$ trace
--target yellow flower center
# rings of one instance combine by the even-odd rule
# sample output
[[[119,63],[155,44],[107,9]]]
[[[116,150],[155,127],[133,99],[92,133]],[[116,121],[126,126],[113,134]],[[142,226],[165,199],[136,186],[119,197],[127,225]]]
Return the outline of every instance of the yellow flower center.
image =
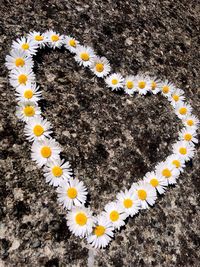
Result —
[[[141,189],[140,188],[137,192],[138,194],[138,198],[141,200],[146,200],[147,196],[147,194],[145,190]]]
[[[180,154],[185,155],[187,154],[187,149],[185,147],[181,147],[179,150]]]
[[[113,79],[112,82],[113,85],[117,85],[118,81],[117,79]]]
[[[133,201],[130,199],[124,199],[124,202],[123,203],[125,208],[131,208],[133,204]]]
[[[30,88],[28,91],[27,89],[24,93],[24,97],[28,99],[31,99],[33,96],[33,92]]]
[[[42,157],[47,158],[49,158],[51,156],[52,152],[50,147],[46,146],[45,146],[43,147],[42,147],[40,152],[41,152]]]
[[[168,168],[164,169],[163,168],[162,175],[165,176],[167,178],[171,177],[172,173],[171,172]]]
[[[52,34],[51,39],[53,42],[57,42],[59,40],[59,36],[57,35],[53,35]]]
[[[100,236],[104,235],[106,228],[103,226],[99,225],[97,226],[96,226],[94,230],[94,234],[99,237]]]
[[[155,90],[157,86],[156,82],[154,80],[151,85],[152,90]]]
[[[104,65],[101,63],[97,63],[95,67],[96,67],[96,71],[98,72],[102,72],[104,69]]]
[[[173,99],[175,102],[179,101],[179,96],[177,95],[173,95]]]
[[[88,53],[87,52],[83,52],[83,54],[82,52],[80,56],[83,61],[88,61],[89,59],[90,58]]]
[[[172,164],[176,166],[176,168],[179,168],[181,165],[179,160],[174,160],[173,159]]]
[[[63,173],[63,171],[61,167],[59,166],[54,166],[52,169],[52,174],[56,177],[60,177]]]
[[[189,126],[193,126],[194,125],[194,121],[191,119],[189,120],[187,120],[187,125]]]
[[[36,35],[35,38],[36,41],[43,41],[44,37],[40,35]]]
[[[25,62],[23,58],[16,58],[15,63],[16,67],[23,67],[25,64]]]
[[[144,81],[140,81],[138,82],[138,86],[140,89],[144,89],[146,85],[146,82]]]
[[[23,84],[26,85],[27,79],[28,81],[27,75],[23,74],[21,74],[18,76],[18,80],[19,84]]]
[[[33,129],[33,131],[34,135],[38,137],[42,135],[44,132],[44,128],[40,125],[35,125]]]
[[[132,81],[127,81],[126,85],[128,89],[132,89],[134,84],[133,83]]]
[[[25,44],[22,44],[21,48],[22,46],[22,49],[27,50],[29,49],[29,44],[27,43],[23,43]]]
[[[76,41],[74,39],[70,39],[69,41],[69,45],[73,47],[76,47]]]
[[[163,85],[162,91],[165,95],[166,94],[170,91],[169,87],[165,85],[164,87]]]
[[[184,139],[187,141],[191,141],[192,137],[193,136],[189,133],[187,133],[184,135]]]
[[[76,188],[71,187],[71,189],[70,187],[67,191],[67,196],[72,199],[76,198],[77,196],[77,192]]]
[[[185,107],[183,107],[179,109],[179,113],[182,115],[185,115],[187,112],[187,108]]]
[[[119,212],[114,210],[114,212],[113,210],[110,214],[110,220],[113,222],[117,221],[119,218]]]
[[[154,187],[157,187],[159,185],[159,181],[155,178],[154,178],[150,180],[150,184]]]
[[[88,218],[87,217],[84,213],[81,212],[77,214],[75,218],[77,224],[81,226],[84,226],[87,222]]]
[[[25,115],[25,116],[30,117],[34,116],[35,115],[35,111],[34,107],[30,106],[25,106],[23,110],[23,111]]]

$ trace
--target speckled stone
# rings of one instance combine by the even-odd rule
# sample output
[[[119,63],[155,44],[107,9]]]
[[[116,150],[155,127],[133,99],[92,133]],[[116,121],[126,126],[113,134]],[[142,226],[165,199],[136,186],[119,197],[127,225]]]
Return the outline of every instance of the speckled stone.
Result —
[[[1,168],[0,191],[0,257],[0,266],[13,267],[23,267],[42,266],[47,267],[78,266],[85,267],[95,254],[93,266],[135,267],[140,266],[184,267],[199,266],[200,261],[199,196],[200,185],[199,172],[199,146],[193,160],[187,164],[186,170],[180,177],[177,187],[171,187],[164,197],[159,198],[154,208],[147,211],[143,211],[137,216],[127,221],[126,227],[116,234],[114,240],[107,249],[99,251],[90,250],[86,243],[71,235],[66,226],[65,213],[58,205],[54,189],[45,183],[42,173],[30,159],[30,146],[25,140],[23,133],[23,124],[18,121],[15,115],[16,102],[13,90],[8,83],[8,73],[3,64],[10,47],[12,40],[32,30],[44,31],[51,27],[61,33],[71,34],[85,44],[91,45],[99,55],[106,56],[111,63],[114,70],[124,75],[142,72],[168,79],[184,90],[187,98],[194,109],[195,116],[200,110],[200,92],[199,87],[200,77],[199,46],[200,26],[199,6],[196,1],[153,0],[143,1],[107,0],[103,1],[55,0],[42,1],[20,0],[11,1],[3,0],[0,7],[0,92],[1,96],[0,109],[0,160]],[[101,80],[96,79],[89,70],[79,67],[75,62],[72,55],[63,50],[51,51],[47,49],[35,57],[37,79],[44,93],[44,99],[41,104],[47,118],[54,126],[56,139],[60,142],[64,150],[63,155],[71,162],[76,176],[83,180],[90,190],[90,204],[95,211],[100,211],[107,202],[113,200],[117,192],[132,182],[140,179],[148,171],[152,170],[156,164],[170,154],[172,144],[176,139],[181,125],[164,99],[160,96],[135,96],[131,98],[122,94],[109,91]]]

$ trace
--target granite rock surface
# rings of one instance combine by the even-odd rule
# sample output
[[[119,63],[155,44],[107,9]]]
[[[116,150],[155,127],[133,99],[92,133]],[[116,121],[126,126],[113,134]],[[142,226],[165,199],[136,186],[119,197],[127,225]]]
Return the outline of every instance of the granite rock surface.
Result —
[[[199,169],[200,150],[198,146],[193,160],[188,163],[184,173],[180,177],[177,187],[171,187],[164,197],[159,198],[154,208],[147,211],[143,211],[137,216],[127,221],[126,227],[116,234],[114,240],[107,249],[94,251],[89,248],[86,243],[70,234],[66,226],[65,213],[58,205],[55,190],[45,183],[42,173],[30,159],[30,145],[25,140],[23,133],[23,124],[18,121],[15,115],[16,103],[14,91],[8,83],[8,73],[4,65],[4,61],[13,40],[33,30],[44,31],[48,29],[54,29],[63,34],[71,34],[82,43],[92,46],[98,54],[107,57],[115,71],[124,74],[136,74],[140,72],[158,76],[163,79],[168,79],[184,90],[186,96],[193,108],[196,116],[200,110],[200,90],[199,33],[200,17],[198,1],[188,0],[173,1],[169,0],[132,0],[104,0],[45,1],[17,0],[13,1],[3,0],[0,7],[0,120],[0,162],[1,166],[0,195],[0,266],[30,267],[97,266],[131,267],[170,266],[183,267],[200,266],[199,193],[200,188]],[[70,161],[74,169],[74,175],[82,179],[89,189],[90,195],[89,203],[96,212],[101,211],[107,202],[115,199],[116,193],[134,181],[141,179],[146,172],[153,170],[156,164],[170,154],[173,142],[178,138],[178,132],[182,126],[162,96],[135,96],[131,98],[122,94],[109,91],[101,80],[94,78],[90,71],[78,66],[71,54],[63,50],[50,51],[46,49],[35,58],[37,80],[45,94],[41,104],[46,117],[54,126],[55,136],[64,149],[63,156]]]

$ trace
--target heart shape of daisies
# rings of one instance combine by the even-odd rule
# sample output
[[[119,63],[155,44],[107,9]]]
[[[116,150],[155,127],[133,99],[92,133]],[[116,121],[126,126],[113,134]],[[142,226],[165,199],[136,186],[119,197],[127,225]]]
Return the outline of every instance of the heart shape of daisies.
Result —
[[[175,184],[181,172],[183,172],[186,162],[190,160],[194,155],[194,144],[198,142],[197,137],[197,130],[199,123],[198,119],[192,115],[192,109],[190,105],[186,103],[183,90],[177,88],[171,83],[167,81],[161,81],[157,78],[144,75],[138,75],[136,76],[128,75],[124,77],[119,73],[111,73],[111,67],[109,61],[104,57],[97,56],[91,47],[81,45],[77,40],[70,36],[61,35],[51,30],[42,34],[39,32],[31,32],[25,37],[19,38],[13,42],[10,54],[6,56],[6,65],[9,71],[9,80],[11,85],[15,88],[17,100],[17,107],[16,114],[18,118],[26,123],[24,133],[28,141],[32,143],[31,154],[32,159],[43,170],[46,182],[55,187],[58,195],[58,201],[67,212],[67,225],[73,234],[82,238],[86,238],[87,242],[96,248],[103,248],[107,246],[114,235],[114,232],[124,225],[128,216],[133,216],[138,213],[141,209],[147,209],[155,204],[158,195],[164,194],[168,186]],[[60,157],[61,147],[56,140],[51,137],[52,131],[52,124],[46,120],[42,114],[37,102],[42,98],[42,93],[36,83],[35,75],[33,71],[34,62],[33,57],[38,51],[46,46],[56,49],[64,46],[67,50],[75,55],[75,60],[81,65],[88,68],[98,77],[104,80],[107,87],[114,91],[123,89],[125,93],[131,96],[137,93],[144,95],[161,93],[167,99],[174,109],[175,113],[182,122],[184,126],[179,135],[179,139],[173,146],[172,154],[164,161],[157,164],[154,171],[147,173],[141,181],[133,183],[131,187],[118,193],[116,197],[116,201],[108,203],[101,214],[97,215],[89,208],[86,205],[87,195],[88,191],[83,182],[72,176],[72,170],[68,161]]]

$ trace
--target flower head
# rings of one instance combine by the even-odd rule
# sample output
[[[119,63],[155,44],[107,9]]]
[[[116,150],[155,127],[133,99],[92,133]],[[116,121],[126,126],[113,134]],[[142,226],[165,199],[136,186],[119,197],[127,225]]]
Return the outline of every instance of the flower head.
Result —
[[[42,94],[39,88],[36,84],[37,83],[28,83],[25,85],[21,85],[16,88],[16,92],[17,100],[20,101],[31,101],[35,103],[37,103],[41,98],[41,94]]]
[[[33,61],[31,57],[26,51],[19,49],[12,49],[9,56],[8,54],[6,57],[6,62],[5,64],[8,69],[11,70],[23,67],[25,67],[29,68],[29,69],[33,67]]]
[[[64,36],[59,34],[52,30],[50,30],[44,33],[44,35],[45,40],[48,44],[48,46],[54,49],[57,48],[61,48],[62,44],[63,46],[64,40]]]
[[[92,48],[88,46],[83,46],[79,45],[76,50],[75,60],[80,64],[78,65],[83,65],[84,67],[88,67],[88,66],[90,67],[92,63],[92,59],[94,58],[95,54]]]
[[[179,141],[173,145],[173,152],[178,155],[179,155],[179,157],[185,161],[189,161],[194,155],[194,145],[185,141]]]
[[[27,122],[33,118],[34,118],[41,114],[41,111],[37,104],[33,102],[29,101],[25,101],[23,102],[19,102],[19,103],[16,109],[16,116],[21,120],[25,122]]]
[[[79,44],[79,42],[74,38],[70,36],[64,36],[64,40],[63,41],[64,45],[66,48],[68,50],[72,53],[76,53],[76,50]]]
[[[157,176],[161,176],[167,183],[167,185],[170,184],[174,184],[176,183],[176,179],[177,179],[179,175],[179,171],[175,166],[171,164],[167,161],[159,163],[156,167],[156,174]]]
[[[144,181],[148,183],[156,189],[159,193],[160,194],[164,194],[166,189],[166,187],[168,184],[168,182],[160,175],[158,175],[154,172],[149,172],[145,175],[144,180]]]
[[[31,68],[27,67],[20,67],[22,68],[12,69],[9,75],[9,80],[11,85],[16,88],[17,87],[21,85],[25,85],[36,82],[35,81],[35,75],[32,70]]]
[[[122,76],[120,76],[122,75],[118,73],[114,73],[106,77],[105,81],[107,86],[108,87],[112,89],[113,90],[120,90],[118,89],[123,88],[123,84],[124,80]]]
[[[19,49],[19,50],[27,52],[27,54],[31,55],[35,55],[37,53],[38,45],[35,40],[29,38],[21,37],[23,38],[19,38],[15,41],[14,42],[13,40],[12,49]]]
[[[117,194],[117,198],[119,202],[123,208],[126,214],[132,217],[134,215],[138,213],[140,206],[140,202],[137,198],[136,194],[132,194],[134,193],[130,190],[125,190],[125,192],[121,191],[121,192]]]
[[[94,74],[98,77],[102,77],[107,76],[110,72],[111,69],[109,61],[104,57],[96,57],[98,56],[94,57],[91,61],[91,65],[90,67]]]

